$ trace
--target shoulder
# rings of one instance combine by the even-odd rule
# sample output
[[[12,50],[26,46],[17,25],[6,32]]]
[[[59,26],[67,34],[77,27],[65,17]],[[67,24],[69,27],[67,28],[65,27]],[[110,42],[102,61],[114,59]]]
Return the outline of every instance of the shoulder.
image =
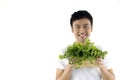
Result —
[[[94,44],[98,49],[102,50],[103,48],[98,44],[94,43]]]
[[[62,59],[58,58],[57,63],[57,68],[59,69],[63,69],[64,70],[66,66],[69,62],[68,59]],[[64,55],[65,51],[66,51],[68,46],[67,46],[63,48],[62,47],[62,52],[57,56],[61,55]]]
[[[63,48],[62,49],[62,54],[66,53],[65,52],[68,48],[68,47],[73,45],[74,44],[70,44],[68,45]]]
[[[110,56],[109,53],[104,57],[103,62],[104,66],[105,65],[107,69],[111,68]],[[108,50],[104,50],[104,48],[99,45],[95,43],[94,45],[99,49],[103,51],[107,51]]]

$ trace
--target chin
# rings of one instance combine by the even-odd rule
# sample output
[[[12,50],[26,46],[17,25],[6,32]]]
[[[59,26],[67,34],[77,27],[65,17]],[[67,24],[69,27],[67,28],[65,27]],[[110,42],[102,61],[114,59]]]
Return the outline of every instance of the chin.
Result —
[[[84,43],[85,42],[87,38],[83,40],[82,39],[78,39],[77,42],[81,42]]]
[[[86,41],[84,40],[77,40],[77,42],[81,42],[84,43]]]

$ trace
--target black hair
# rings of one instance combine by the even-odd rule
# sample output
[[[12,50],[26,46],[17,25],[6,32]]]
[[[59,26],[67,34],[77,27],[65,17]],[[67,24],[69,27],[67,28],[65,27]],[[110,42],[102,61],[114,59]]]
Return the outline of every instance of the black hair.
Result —
[[[72,28],[72,26],[74,21],[79,19],[86,18],[90,20],[92,26],[93,24],[93,17],[92,16],[88,11],[84,10],[80,10],[76,12],[75,12],[71,15],[70,24]]]

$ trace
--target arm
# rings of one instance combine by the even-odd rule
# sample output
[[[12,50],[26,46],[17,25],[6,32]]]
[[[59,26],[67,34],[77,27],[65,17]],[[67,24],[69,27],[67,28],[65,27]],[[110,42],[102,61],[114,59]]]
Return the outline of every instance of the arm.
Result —
[[[71,66],[72,65],[68,64],[65,69],[66,70],[58,69],[56,71],[56,80],[70,80],[71,72]]]
[[[112,70],[113,69],[107,69],[104,65],[101,58],[98,58],[96,61],[97,64],[101,72],[101,74],[103,78],[103,80],[115,80],[115,76]]]

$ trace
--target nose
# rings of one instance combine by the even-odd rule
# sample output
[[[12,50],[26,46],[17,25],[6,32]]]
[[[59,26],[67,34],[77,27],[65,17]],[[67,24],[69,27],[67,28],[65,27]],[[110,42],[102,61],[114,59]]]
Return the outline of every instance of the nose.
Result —
[[[85,30],[82,26],[79,31],[79,33],[82,34],[80,35],[85,34]]]

